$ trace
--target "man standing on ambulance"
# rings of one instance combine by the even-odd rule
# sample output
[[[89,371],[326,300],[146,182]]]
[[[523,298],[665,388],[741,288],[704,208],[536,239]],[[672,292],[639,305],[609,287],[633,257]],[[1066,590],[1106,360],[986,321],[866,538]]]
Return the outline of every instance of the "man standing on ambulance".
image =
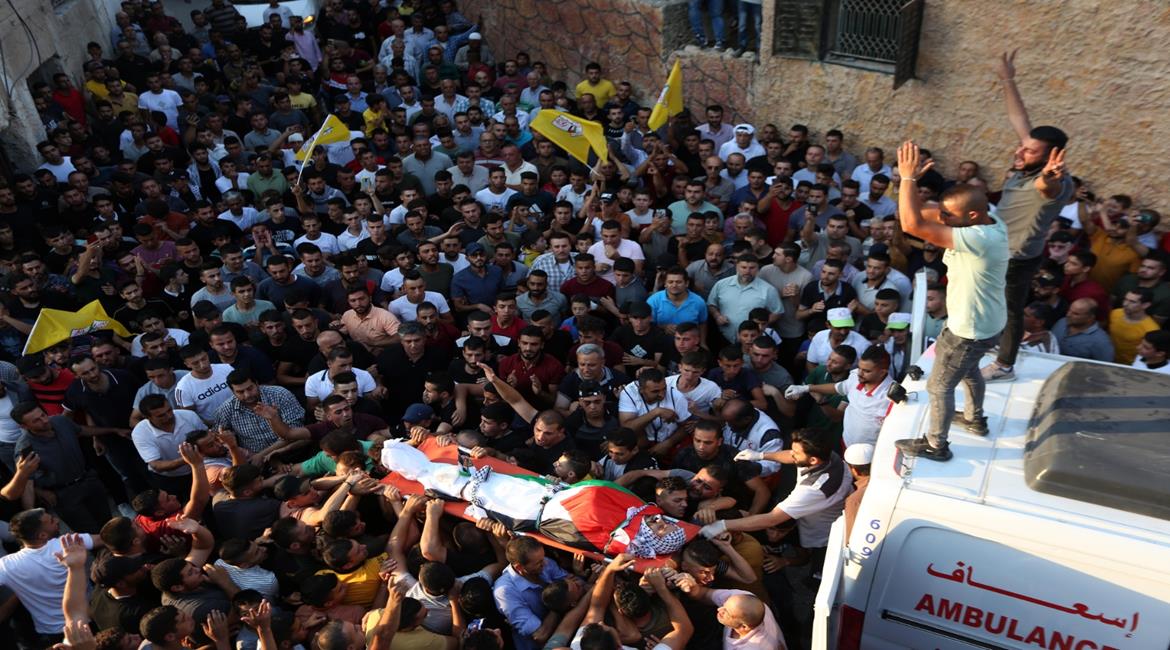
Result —
[[[918,146],[908,140],[898,149],[898,168],[901,175],[899,198],[899,217],[903,231],[945,249],[944,262],[948,267],[947,323],[935,344],[935,360],[927,383],[930,411],[925,438],[899,439],[895,445],[906,456],[946,462],[953,456],[948,443],[948,433],[952,420],[957,420],[974,433],[986,435],[987,429],[983,408],[985,381],[979,367],[980,358],[995,346],[1006,323],[1005,281],[1010,254],[1007,229],[1003,222],[989,214],[986,193],[971,185],[956,185],[943,193],[935,216],[924,217],[916,180],[933,165],[932,160],[922,165]],[[1054,149],[1044,170],[1045,174],[1063,172],[1063,151]],[[954,390],[961,381],[965,390],[965,410],[963,414],[955,414]]]

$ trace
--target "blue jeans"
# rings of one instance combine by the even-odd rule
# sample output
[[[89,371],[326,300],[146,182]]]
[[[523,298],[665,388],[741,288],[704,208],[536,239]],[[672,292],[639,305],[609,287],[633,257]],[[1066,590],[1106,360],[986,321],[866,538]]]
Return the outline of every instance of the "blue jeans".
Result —
[[[966,339],[954,335],[948,328],[944,328],[935,345],[935,359],[927,384],[930,412],[926,438],[933,448],[947,445],[948,433],[955,409],[954,389],[962,382],[965,392],[965,417],[972,419],[983,417],[983,403],[985,392],[985,382],[979,368],[979,360],[998,343],[999,335],[981,340]]]
[[[755,34],[756,41],[756,45],[755,49],[758,50],[762,41],[761,37],[762,23],[762,5],[757,3],[754,4],[740,0],[738,4],[738,39],[739,47],[746,50],[748,41],[748,30],[749,18]]]
[[[723,44],[725,40],[725,29],[723,16],[724,0],[688,0],[688,17],[693,32],[697,38],[706,39],[706,33],[702,19],[702,11],[705,3],[709,15],[714,39],[719,44]]]

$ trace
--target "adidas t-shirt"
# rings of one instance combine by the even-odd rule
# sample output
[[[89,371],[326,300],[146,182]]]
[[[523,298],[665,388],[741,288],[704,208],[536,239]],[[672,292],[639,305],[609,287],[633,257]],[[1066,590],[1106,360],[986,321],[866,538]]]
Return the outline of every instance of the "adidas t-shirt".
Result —
[[[192,408],[206,423],[214,420],[214,412],[222,404],[233,396],[227,384],[227,378],[233,367],[228,364],[211,364],[211,376],[202,380],[189,373],[180,379],[176,385],[175,392],[175,403],[181,408]]]

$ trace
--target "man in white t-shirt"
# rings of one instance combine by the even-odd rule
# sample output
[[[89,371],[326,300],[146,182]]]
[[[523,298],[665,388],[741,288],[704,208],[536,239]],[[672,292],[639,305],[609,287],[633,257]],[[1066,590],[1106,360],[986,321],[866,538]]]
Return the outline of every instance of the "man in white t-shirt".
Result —
[[[203,348],[194,344],[190,344],[180,349],[180,356],[191,373],[178,380],[175,391],[175,400],[180,408],[192,410],[205,422],[210,423],[214,422],[214,412],[222,404],[233,396],[226,381],[233,368],[228,364],[211,364],[207,351]]]
[[[67,567],[56,559],[56,554],[64,554],[58,519],[41,508],[21,512],[10,520],[10,532],[23,547],[18,552],[0,558],[0,587],[7,587],[15,593],[21,604],[30,614],[37,634],[51,637],[60,634],[66,623],[62,606],[62,595],[65,590]],[[87,550],[103,546],[102,542],[87,534],[79,534],[80,540]]]
[[[813,385],[791,385],[785,392],[785,398],[794,400],[807,393],[823,396],[842,395],[848,400],[840,405],[844,409],[843,430],[843,440],[846,447],[860,443],[875,444],[882,425],[893,404],[887,396],[894,379],[889,375],[890,355],[882,345],[873,345],[866,348],[860,356],[857,367],[842,382]]]
[[[148,91],[140,94],[138,104],[139,110],[150,111],[159,111],[165,114],[167,119],[167,125],[174,129],[178,130],[178,110],[182,103],[180,95],[175,91],[163,88],[160,77],[156,74],[147,76],[146,81]]]
[[[136,425],[131,432],[131,438],[139,455],[152,473],[160,477],[185,477],[191,475],[191,467],[180,454],[180,445],[186,442],[187,433],[206,428],[201,418],[192,411],[174,410],[164,395],[145,396],[138,407],[145,418]],[[184,493],[176,487],[176,493]],[[168,481],[159,481],[165,485]]]
[[[1137,355],[1131,365],[1135,368],[1166,374],[1170,374],[1170,333],[1162,330],[1156,330],[1146,333],[1137,348]]]
[[[496,212],[500,214],[506,214],[507,202],[516,191],[507,187],[506,182],[506,174],[502,167],[497,167],[489,171],[489,183],[487,187],[481,190],[474,195],[475,200],[481,204],[486,213]]]
[[[390,302],[388,309],[399,321],[404,322],[417,320],[417,307],[424,302],[428,302],[434,305],[442,318],[449,319],[450,308],[445,298],[440,292],[426,291],[426,283],[417,270],[412,269],[403,274],[403,281],[402,285],[403,295]]]
[[[687,428],[681,425],[691,418],[688,401],[677,389],[668,387],[662,371],[652,366],[640,371],[637,381],[627,384],[619,393],[619,421],[621,425],[637,432],[654,445],[650,449],[651,455],[660,456],[666,455],[686,433]]]
[[[352,367],[352,354],[348,359],[349,367],[345,367],[346,360],[344,356],[340,356],[327,363],[331,363],[337,369],[331,372],[331,367],[308,376],[305,385],[305,395],[310,408],[315,407],[318,402],[322,401],[332,393],[335,382],[344,384],[357,383],[359,396],[363,396],[377,389],[377,385],[371,374],[364,370]],[[347,372],[352,373],[353,379],[348,376]],[[340,375],[341,381],[336,381]]]
[[[852,314],[847,307],[829,309],[825,317],[829,328],[816,333],[811,340],[806,356],[806,360],[810,371],[818,365],[825,363],[834,349],[840,345],[849,345],[858,353],[864,352],[869,346],[869,341],[863,336],[852,329],[855,325]]]
[[[737,153],[743,155],[745,161],[760,156],[765,156],[766,152],[763,146],[754,138],[755,128],[750,124],[743,123],[735,126],[733,130],[734,138],[720,146],[718,153],[719,158],[726,162],[729,156]]]
[[[597,263],[597,273],[604,279],[612,283],[616,284],[613,268],[615,260],[623,257],[633,260],[635,265],[635,277],[641,277],[645,257],[641,247],[638,243],[621,237],[621,224],[615,220],[606,220],[601,227],[601,236],[599,241],[590,246],[588,253],[592,255]]]
[[[678,374],[670,376],[666,380],[667,388],[677,390],[687,401],[689,411],[695,416],[705,417],[699,414],[710,414],[716,400],[722,396],[722,389],[717,383],[702,376],[707,368],[706,353],[702,351],[684,352],[679,361]]]
[[[50,171],[54,176],[58,182],[63,184],[68,182],[68,176],[76,170],[71,161],[70,157],[62,155],[59,148],[51,142],[47,141],[40,143],[37,147],[38,151],[45,161],[38,169],[44,169]]]

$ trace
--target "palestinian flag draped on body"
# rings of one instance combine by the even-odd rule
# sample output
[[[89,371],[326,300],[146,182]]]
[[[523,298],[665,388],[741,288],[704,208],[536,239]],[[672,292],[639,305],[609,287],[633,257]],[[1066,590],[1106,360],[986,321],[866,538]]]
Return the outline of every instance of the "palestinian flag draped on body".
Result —
[[[608,149],[602,125],[597,122],[582,119],[568,113],[550,109],[542,109],[530,123],[530,128],[544,136],[571,156],[586,165],[591,166],[597,161],[606,162],[608,155]],[[591,150],[596,157],[592,163],[589,159]]]
[[[122,324],[108,316],[100,302],[95,300],[75,311],[67,311],[44,308],[39,313],[26,342],[23,354],[30,354],[39,352],[65,340],[103,330],[110,330],[124,337],[129,337],[130,333]]]

